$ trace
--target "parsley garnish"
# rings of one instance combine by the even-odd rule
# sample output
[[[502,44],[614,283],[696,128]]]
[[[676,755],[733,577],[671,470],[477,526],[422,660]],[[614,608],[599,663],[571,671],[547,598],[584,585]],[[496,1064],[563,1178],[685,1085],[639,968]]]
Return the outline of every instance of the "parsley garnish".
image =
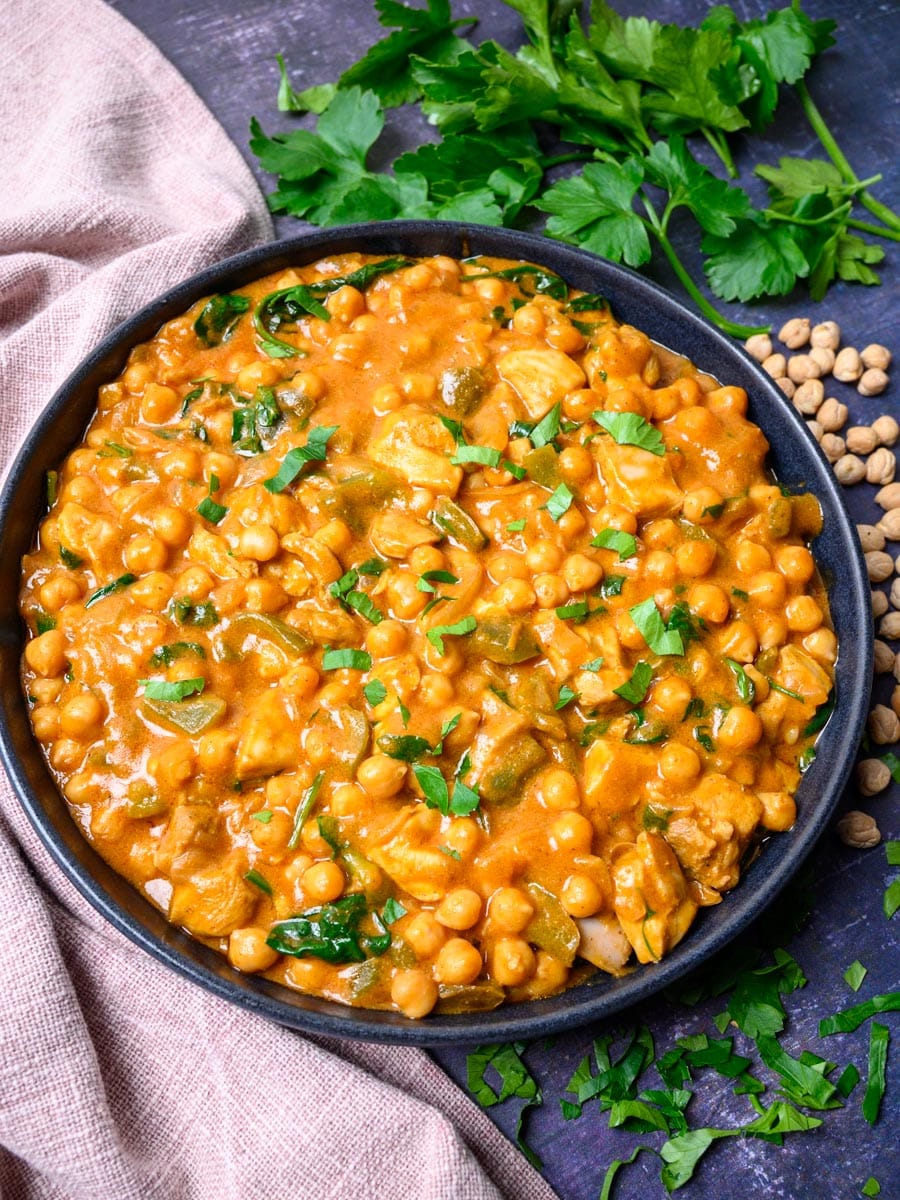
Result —
[[[462,636],[473,632],[477,626],[477,620],[472,616],[467,616],[452,624],[435,626],[426,633],[427,639],[437,650],[440,655],[445,654],[443,638],[447,636]]]
[[[563,684],[560,689],[558,698],[554,706],[554,710],[561,710],[574,701],[578,699],[578,694],[570,686]]]
[[[356,649],[326,649],[323,655],[322,670],[351,669],[365,671],[371,669],[372,663],[371,655],[364,651]]]
[[[614,693],[633,704],[639,704],[644,700],[652,680],[653,670],[650,664],[640,660],[635,666],[628,681],[617,688],[613,689]]]
[[[665,444],[659,430],[644,418],[633,412],[609,412],[597,409],[592,415],[594,420],[620,445],[632,445],[644,449],[657,456],[663,456],[665,452]]]
[[[194,330],[199,340],[206,346],[216,346],[229,339],[233,333],[241,317],[249,308],[249,298],[235,294],[219,294],[211,297],[202,308],[194,323]]]
[[[310,462],[325,461],[327,443],[339,426],[324,427],[318,426],[310,430],[306,445],[294,448],[289,451],[275,476],[264,481],[263,485],[268,491],[276,494],[285,490],[300,474]]]
[[[600,531],[591,541],[591,547],[610,549],[618,553],[620,561],[630,558],[637,553],[637,540],[633,534],[610,528]]]
[[[662,656],[680,656],[684,654],[684,643],[681,633],[671,625],[671,615],[669,622],[664,622],[654,599],[651,597],[629,609],[630,616],[650,649],[655,653]]]
[[[554,521],[558,522],[563,515],[568,511],[574,499],[574,495],[565,483],[560,483],[556,488],[546,503],[539,507],[546,509]]]
[[[109,583],[99,588],[92,593],[85,602],[84,607],[87,609],[102,599],[122,590],[135,582],[138,577],[130,573],[126,573]]]
[[[751,704],[755,701],[756,691],[755,684],[742,665],[730,657],[724,660],[735,676],[736,687],[740,698],[745,704]]]
[[[199,677],[173,682],[145,679],[137,681],[143,687],[145,698],[166,701],[180,701],[191,695],[201,693],[205,687],[205,679]]]
[[[368,704],[374,708],[381,704],[386,699],[387,693],[387,688],[381,680],[374,679],[367,683],[362,690]]]
[[[270,896],[274,893],[272,887],[269,883],[256,869],[252,869],[244,875],[244,880],[253,885],[266,894]]]

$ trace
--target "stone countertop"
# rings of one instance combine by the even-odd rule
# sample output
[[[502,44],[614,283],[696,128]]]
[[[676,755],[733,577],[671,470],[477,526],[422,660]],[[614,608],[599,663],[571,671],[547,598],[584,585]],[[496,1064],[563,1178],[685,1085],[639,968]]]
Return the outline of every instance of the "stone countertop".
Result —
[[[898,918],[890,924],[881,911],[882,892],[895,871],[887,867],[883,849],[852,851],[827,832],[814,851],[807,869],[813,906],[803,929],[782,941],[803,967],[809,984],[786,999],[790,1018],[783,1044],[795,1056],[807,1048],[859,1066],[863,1079],[843,1111],[827,1113],[821,1130],[788,1138],[782,1148],[754,1139],[736,1139],[711,1149],[682,1194],[697,1200],[734,1200],[760,1196],[807,1200],[854,1198],[870,1174],[881,1180],[882,1197],[900,1197],[900,1158],[892,1125],[900,1107],[900,1070],[895,1043],[888,1069],[889,1087],[879,1124],[870,1129],[859,1111],[866,1073],[868,1027],[824,1042],[816,1037],[818,1018],[900,984],[895,943]],[[114,7],[143,30],[188,79],[238,145],[266,192],[273,182],[260,171],[247,145],[249,116],[257,115],[268,133],[291,129],[299,119],[276,112],[276,53],[285,53],[296,88],[332,80],[383,33],[369,0],[325,4],[308,0],[256,0],[251,5],[224,0],[113,0]],[[900,33],[897,6],[888,0],[807,0],[812,16],[838,20],[838,43],[818,63],[809,79],[812,93],[860,178],[883,173],[877,193],[897,206],[900,117],[892,52]],[[611,1131],[595,1103],[578,1121],[563,1122],[558,1104],[571,1075],[596,1036],[629,1023],[648,1025],[660,1054],[684,1034],[717,1033],[711,1021],[723,1004],[715,999],[691,1009],[661,997],[623,1015],[617,1023],[579,1030],[529,1047],[524,1056],[543,1089],[544,1106],[528,1115],[527,1138],[544,1161],[544,1173],[563,1200],[594,1200],[608,1164],[644,1142],[658,1146],[662,1138]],[[897,350],[898,246],[889,244],[881,289],[838,284],[818,307],[802,293],[752,308],[730,305],[729,316],[752,324],[804,314],[840,322],[846,345],[884,342]],[[735,160],[742,169],[750,161],[776,162],[780,155],[824,157],[793,96],[784,99],[772,130],[754,140],[752,160],[741,137],[734,138]],[[698,1071],[690,1123],[727,1127],[753,1119],[747,1097],[734,1096],[727,1080]],[[458,0],[456,15],[479,14],[478,35],[517,45],[519,16],[499,0]],[[430,135],[417,112],[393,112],[372,164],[377,168]],[[614,6],[624,15],[643,13],[662,20],[699,23],[709,6],[697,0],[621,1]],[[644,1155],[620,1174],[615,1194],[619,1198],[664,1196],[657,1158]],[[877,817],[885,838],[900,838],[897,785],[873,800],[861,800],[851,784],[841,808],[861,807]],[[851,406],[851,423],[870,421],[884,411],[900,415],[895,382],[882,397],[866,400],[837,382],[828,391]],[[877,520],[873,488],[863,484],[843,493],[854,521]],[[434,1053],[445,1069],[465,1086],[465,1047]],[[691,267],[697,267],[694,231],[674,223],[673,240]],[[857,996],[843,982],[842,972],[857,958],[870,970]],[[512,1136],[520,1103],[514,1100],[489,1111],[498,1124]],[[646,271],[672,291],[680,290],[660,254]],[[307,228],[300,221],[278,217],[277,236],[291,236]],[[762,0],[745,0],[736,7],[744,18],[765,12]],[[899,1037],[897,1013],[880,1019]],[[882,676],[877,695],[885,703],[890,689]],[[761,184],[740,180],[761,200]],[[790,899],[781,909],[785,922],[793,904]]]

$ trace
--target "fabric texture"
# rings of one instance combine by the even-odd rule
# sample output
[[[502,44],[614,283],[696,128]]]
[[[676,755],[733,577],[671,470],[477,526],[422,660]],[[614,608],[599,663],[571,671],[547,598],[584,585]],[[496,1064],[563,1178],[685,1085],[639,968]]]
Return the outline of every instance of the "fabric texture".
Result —
[[[314,1042],[212,997],[134,948],[88,906],[45,854],[4,777],[0,779],[0,1109],[0,1197],[19,1200],[229,1200],[284,1197],[397,1200],[554,1200],[550,1187],[421,1050],[370,1045]],[[54,389],[104,334],[151,298],[207,264],[273,236],[265,205],[245,162],[186,83],[137,31],[98,0],[58,0],[47,6],[0,0],[0,404],[0,465],[5,465]]]

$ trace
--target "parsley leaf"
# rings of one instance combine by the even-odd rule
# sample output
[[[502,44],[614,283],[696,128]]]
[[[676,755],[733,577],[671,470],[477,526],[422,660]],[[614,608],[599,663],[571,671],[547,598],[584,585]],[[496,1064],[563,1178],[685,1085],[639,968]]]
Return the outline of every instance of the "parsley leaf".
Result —
[[[647,599],[629,609],[630,616],[650,649],[655,653],[662,656],[671,655],[684,655],[684,642],[680,633],[665,623],[652,596]]]
[[[535,207],[550,214],[545,231],[549,236],[575,244],[615,262],[624,262],[635,268],[649,261],[651,252],[647,230],[642,219],[634,212],[632,204],[643,179],[643,167],[633,158],[623,163],[587,164],[581,174],[557,182],[535,201]]]
[[[369,653],[356,649],[326,649],[323,655],[322,670],[351,669],[365,671],[371,669],[372,659]]]
[[[546,503],[539,507],[546,509],[553,520],[558,522],[563,515],[569,510],[574,499],[574,495],[565,483],[560,483],[556,488]]]
[[[652,680],[653,670],[650,664],[640,660],[633,669],[630,679],[625,683],[614,689],[614,693],[632,704],[639,704],[644,700]]]
[[[382,681],[376,679],[369,682],[364,686],[363,691],[366,700],[373,708],[378,706],[386,699],[387,693],[387,689]]]
[[[637,540],[635,536],[629,533],[615,529],[608,528],[599,532],[591,541],[591,546],[613,550],[618,553],[620,562],[637,554]]]
[[[473,632],[478,624],[473,616],[467,616],[452,624],[435,626],[426,632],[426,636],[428,640],[437,650],[440,655],[445,654],[443,638],[450,635],[457,636],[462,636]]]
[[[138,681],[144,690],[144,696],[149,699],[168,701],[180,701],[193,694],[199,694],[204,690],[206,681],[201,677],[172,682],[144,679]]]
[[[665,452],[665,443],[659,430],[639,414],[628,412],[609,412],[598,410],[592,414],[594,420],[620,445],[632,445],[644,449],[657,456],[663,456]]]
[[[337,430],[338,426],[323,427],[318,426],[310,429],[305,446],[293,447],[286,455],[276,475],[264,481],[263,486],[270,492],[276,494],[285,490],[300,474],[310,462],[325,461],[328,441]]]

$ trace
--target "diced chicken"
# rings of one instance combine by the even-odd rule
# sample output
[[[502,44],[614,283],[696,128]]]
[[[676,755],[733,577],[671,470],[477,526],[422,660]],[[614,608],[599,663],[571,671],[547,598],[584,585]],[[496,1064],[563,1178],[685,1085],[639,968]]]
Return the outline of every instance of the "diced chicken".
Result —
[[[282,540],[282,547],[300,560],[312,580],[320,586],[334,582],[344,573],[340,562],[328,547],[314,538],[294,533],[285,536]]]
[[[614,976],[621,976],[627,973],[625,969],[632,952],[632,947],[615,915],[603,913],[593,917],[576,920],[580,935],[578,955],[597,967]]]
[[[117,539],[116,527],[109,521],[72,500],[63,505],[59,513],[57,529],[61,546],[97,567],[102,565],[104,554]]]
[[[616,444],[611,437],[602,436],[593,440],[590,445],[599,465],[606,488],[609,503],[623,506],[639,517],[647,518],[671,515],[680,511],[684,493],[674,480],[668,456],[654,454],[640,447]]]
[[[237,558],[229,552],[229,545],[224,537],[204,529],[196,529],[188,544],[187,551],[189,558],[195,563],[205,566],[220,579],[252,578],[258,574],[258,567],[256,563],[246,559]]]
[[[223,937],[249,922],[256,906],[258,896],[244,880],[236,867],[224,869],[218,865],[203,871],[195,873],[188,881],[176,884],[173,889],[169,907],[169,920],[175,924],[182,925],[195,935],[210,937]]]
[[[238,780],[265,777],[296,766],[299,753],[298,731],[286,696],[277,690],[268,690],[259,696],[245,715],[242,725],[242,732],[236,753],[235,767]]]
[[[370,456],[377,464],[396,470],[413,486],[427,488],[437,494],[455,496],[462,480],[463,469],[449,462],[456,446],[453,437],[436,416],[414,405],[408,405],[384,418],[380,429],[370,444]]]
[[[377,552],[388,558],[403,559],[418,546],[434,544],[440,540],[441,534],[431,526],[400,512],[389,511],[375,517],[369,531],[369,537],[373,547]]]
[[[156,867],[163,873],[170,874],[179,870],[195,868],[216,850],[222,828],[221,818],[215,809],[204,805],[179,805],[172,811],[165,831],[155,851],[154,860]]]
[[[396,884],[420,901],[433,904],[443,898],[448,886],[453,862],[434,845],[427,844],[440,832],[440,816],[436,811],[417,805],[407,809],[399,820],[391,823],[381,844],[369,847],[369,855]]]
[[[728,890],[736,885],[739,878],[741,858],[762,816],[763,806],[755,792],[720,774],[712,774],[703,778],[689,796],[690,809],[672,816],[666,830],[666,840],[675,852],[688,876],[718,891]]]
[[[584,768],[584,791],[587,805],[607,813],[629,811],[643,798],[647,780],[655,776],[658,752],[655,748],[600,738],[592,743],[585,757]]]
[[[516,350],[506,353],[496,362],[499,376],[514,389],[532,420],[539,420],[568,393],[584,386],[586,379],[584,372],[569,356],[559,350],[548,349]]]
[[[616,915],[639,961],[643,963],[658,961],[682,939],[695,917],[698,907],[673,851],[659,834],[641,832],[635,845],[618,854],[613,866],[614,904]]]
[[[570,624],[558,618],[552,608],[537,612],[533,621],[533,628],[541,647],[552,666],[557,680],[561,681],[569,678],[587,659],[587,645]]]

